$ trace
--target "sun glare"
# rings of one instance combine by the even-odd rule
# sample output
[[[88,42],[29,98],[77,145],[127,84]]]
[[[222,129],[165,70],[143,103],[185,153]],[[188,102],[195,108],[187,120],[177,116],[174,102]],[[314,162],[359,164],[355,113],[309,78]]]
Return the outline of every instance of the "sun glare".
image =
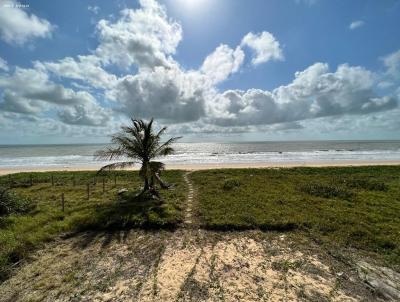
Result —
[[[193,11],[197,11],[202,10],[206,8],[210,1],[211,0],[178,0],[177,2],[181,9]]]

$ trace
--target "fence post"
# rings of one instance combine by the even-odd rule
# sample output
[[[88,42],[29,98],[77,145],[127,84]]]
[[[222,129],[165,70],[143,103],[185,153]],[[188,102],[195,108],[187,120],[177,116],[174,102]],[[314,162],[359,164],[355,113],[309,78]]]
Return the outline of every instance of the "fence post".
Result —
[[[53,187],[54,185],[54,177],[55,176],[51,175],[51,181]]]
[[[117,177],[115,173],[114,175],[114,184],[116,187],[117,183]]]
[[[73,177],[73,186],[75,187],[76,186],[76,182],[75,175]]]
[[[91,184],[87,183],[87,197],[88,201],[90,197],[90,185]]]
[[[105,192],[105,178],[104,176],[102,180],[103,182],[103,195]]]
[[[11,174],[7,175],[9,176],[9,186],[11,189],[12,185],[12,179]]]
[[[30,186],[33,186],[33,177],[31,173],[30,176]]]
[[[64,197],[64,193],[62,193],[61,196],[61,201],[62,211],[63,213],[65,209],[64,204],[65,202]]]

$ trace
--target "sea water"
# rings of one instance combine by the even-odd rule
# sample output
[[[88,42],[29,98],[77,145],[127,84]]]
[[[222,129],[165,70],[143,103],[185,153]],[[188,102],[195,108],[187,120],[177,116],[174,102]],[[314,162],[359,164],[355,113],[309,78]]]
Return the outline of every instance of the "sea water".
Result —
[[[267,141],[269,142],[201,143],[178,143],[174,145],[176,153],[163,159],[166,164],[183,165],[208,164],[229,164],[262,163],[266,164],[281,163],[309,163],[375,161],[400,161],[400,141],[299,141],[277,142]],[[105,144],[78,144],[76,145],[6,145],[0,146],[0,168],[47,167],[59,167],[98,166],[104,163],[95,160],[93,156],[95,152],[110,145]]]

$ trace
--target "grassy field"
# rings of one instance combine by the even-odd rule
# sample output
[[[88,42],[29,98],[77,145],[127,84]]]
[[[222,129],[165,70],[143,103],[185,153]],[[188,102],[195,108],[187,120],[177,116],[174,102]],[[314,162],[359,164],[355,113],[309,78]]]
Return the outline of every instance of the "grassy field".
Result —
[[[115,172],[105,177],[99,176],[95,177],[96,172],[70,172],[24,173],[14,174],[11,178],[4,176],[0,178],[0,185],[13,187],[12,191],[16,193],[19,198],[27,199],[31,205],[31,209],[27,213],[4,216],[0,216],[0,279],[4,279],[8,275],[11,265],[26,257],[33,250],[62,233],[86,230],[105,230],[138,227],[172,228],[182,221],[182,208],[186,195],[186,190],[181,171],[167,171],[162,175],[166,181],[175,185],[173,189],[161,191],[165,203],[160,204],[153,202],[123,202],[117,193],[119,189],[124,188],[130,189],[125,199],[135,195],[142,184],[137,172]],[[62,206],[61,196],[64,192],[64,212]],[[87,184],[89,184],[89,200],[87,196]]]
[[[307,237],[331,251],[358,251],[360,255],[368,255],[400,271],[400,166],[373,167],[262,169],[232,169],[199,171],[192,173],[190,177],[197,192],[192,210],[196,220],[202,228],[218,230],[233,230],[256,229],[289,232],[300,239]],[[166,171],[162,177],[168,182],[175,184],[173,190],[162,190],[163,203],[136,200],[127,202],[139,190],[142,184],[137,172],[116,172],[104,178],[104,193],[102,176],[95,177],[95,172],[22,173],[0,177],[0,186],[13,186],[12,190],[22,200],[27,200],[30,206],[28,212],[0,216],[0,278],[6,278],[13,264],[27,257],[33,251],[62,233],[90,230],[101,231],[135,228],[173,228],[183,221],[187,190],[182,171]],[[117,193],[122,187],[131,189],[122,199]],[[65,205],[62,212],[61,197],[64,192]],[[90,191],[87,199],[87,183]]]
[[[387,265],[400,269],[400,166],[375,167],[308,168],[276,169],[234,169],[199,171],[192,174],[191,178],[198,190],[198,216],[204,228],[224,230],[257,228],[265,230],[294,231],[310,236],[320,244],[327,244],[332,251],[339,249],[354,249],[385,261]]]

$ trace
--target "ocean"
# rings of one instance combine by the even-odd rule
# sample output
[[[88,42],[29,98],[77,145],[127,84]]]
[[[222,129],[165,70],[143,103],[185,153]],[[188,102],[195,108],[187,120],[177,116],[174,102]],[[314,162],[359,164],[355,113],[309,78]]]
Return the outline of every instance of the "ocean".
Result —
[[[176,153],[163,159],[166,164],[182,165],[211,164],[280,163],[308,163],[374,161],[400,161],[400,141],[299,141],[275,142],[269,141],[266,142],[205,143],[175,143]],[[0,145],[0,168],[22,168],[26,167],[39,168],[46,168],[56,167],[63,168],[83,166],[98,166],[104,163],[93,160],[94,152],[107,146],[106,144],[79,144],[74,145]]]

